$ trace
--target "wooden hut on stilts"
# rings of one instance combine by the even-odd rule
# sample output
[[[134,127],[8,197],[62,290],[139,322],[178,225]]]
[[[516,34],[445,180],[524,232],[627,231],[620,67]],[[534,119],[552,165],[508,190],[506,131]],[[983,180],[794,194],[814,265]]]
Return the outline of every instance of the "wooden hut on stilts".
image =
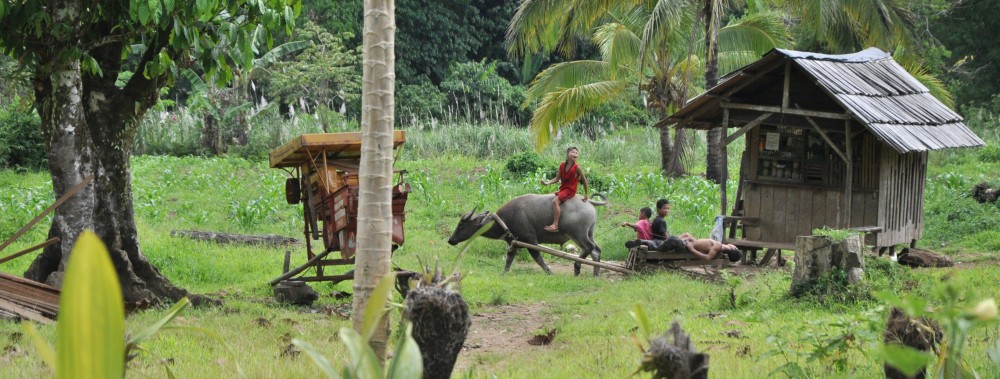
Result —
[[[730,74],[658,125],[698,129],[723,128],[722,157],[741,136],[745,142],[736,194],[729,209],[728,195],[722,183],[721,209],[726,217],[725,241],[749,251],[754,258],[758,249],[767,249],[765,260],[782,249],[793,250],[796,236],[812,234],[813,229],[825,227],[865,231],[865,243],[874,247],[881,254],[900,244],[914,245],[922,236],[924,187],[929,150],[984,146],[984,142],[964,125],[962,117],[933,97],[925,87],[882,50],[871,48],[854,54],[831,55],[776,49],[764,55],[760,60]]]

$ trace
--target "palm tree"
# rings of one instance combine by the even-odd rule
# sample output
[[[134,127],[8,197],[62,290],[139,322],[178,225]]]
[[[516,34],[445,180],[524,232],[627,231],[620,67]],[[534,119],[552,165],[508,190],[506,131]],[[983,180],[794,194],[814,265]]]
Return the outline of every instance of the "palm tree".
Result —
[[[843,0],[836,2],[825,0],[778,0],[774,5],[783,9],[792,17],[796,34],[799,38],[797,49],[835,54],[850,53],[870,47],[877,47],[885,51],[892,52],[893,58],[901,64],[906,70],[928,88],[935,97],[950,107],[954,107],[953,99],[942,82],[923,67],[920,57],[920,43],[913,31],[916,25],[916,18],[911,8],[913,3],[906,0]]]
[[[365,305],[370,301],[383,302],[387,299],[372,299],[372,293],[381,278],[390,272],[391,236],[392,215],[391,210],[391,188],[394,110],[394,35],[395,29],[394,0],[364,0],[362,104],[362,152],[359,172],[358,227],[353,304],[354,330],[362,332]],[[380,361],[384,361],[389,331],[389,317],[382,317],[369,342]]]
[[[701,45],[694,42],[697,8],[690,2],[663,0],[656,1],[524,0],[508,29],[508,49],[515,55],[538,51],[549,52],[558,50],[564,53],[584,31],[591,30],[590,37],[601,52],[601,60],[580,60],[555,64],[539,74],[529,86],[527,104],[538,103],[530,123],[538,148],[548,144],[561,126],[572,122],[598,106],[618,98],[637,88],[644,97],[646,107],[662,119],[685,102],[689,95],[697,92],[703,63],[699,57],[704,56]],[[771,48],[786,44],[788,39],[783,22],[772,13],[762,13],[732,19],[725,27],[719,28],[720,61],[724,68],[732,69],[749,63]],[[681,162],[684,134],[676,132],[671,139],[668,128],[662,128],[660,133],[661,147],[661,167],[667,175],[677,176],[685,174]]]

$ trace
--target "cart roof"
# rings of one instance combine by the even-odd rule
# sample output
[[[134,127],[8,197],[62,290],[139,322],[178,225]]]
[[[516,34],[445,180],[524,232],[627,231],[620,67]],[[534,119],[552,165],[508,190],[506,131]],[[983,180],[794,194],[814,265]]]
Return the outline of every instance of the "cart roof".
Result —
[[[315,157],[325,151],[327,161],[332,160],[352,162],[359,162],[361,154],[361,132],[347,132],[345,133],[334,133],[304,134],[275,149],[270,152],[270,167],[274,168],[291,167],[299,167],[310,161],[310,153]],[[393,134],[393,149],[397,148],[405,142],[405,131],[395,130]]]

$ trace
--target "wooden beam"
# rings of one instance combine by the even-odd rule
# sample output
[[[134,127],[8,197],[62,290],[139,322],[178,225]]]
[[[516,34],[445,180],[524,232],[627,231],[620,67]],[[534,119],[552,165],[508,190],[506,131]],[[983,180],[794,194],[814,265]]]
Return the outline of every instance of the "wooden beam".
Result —
[[[758,126],[762,122],[774,114],[772,113],[764,113],[745,125],[733,134],[723,139],[723,146],[727,146],[754,127]],[[724,114],[728,116],[728,109],[726,109]]]
[[[723,98],[728,98],[735,93],[756,81],[758,79],[769,73],[776,68],[780,66],[784,63],[782,60],[779,60],[774,63],[763,68],[759,71],[751,75],[740,84],[730,89],[726,92],[719,96]],[[741,72],[741,76],[744,72]]]
[[[723,174],[720,181],[720,193],[721,207],[720,214],[725,216],[727,205],[727,195],[726,188],[728,176],[728,154],[727,147],[728,143],[722,143],[720,147],[720,155],[721,165],[720,170]],[[723,142],[729,139],[727,135],[729,120],[729,109],[723,109],[722,132]]]
[[[783,113],[793,115],[842,120],[851,118],[850,114],[842,113],[838,113],[819,111],[800,109],[787,109]],[[760,105],[739,103],[723,102],[719,105],[724,108],[750,110],[763,112],[782,113],[782,108],[775,106]]]
[[[753,83],[757,80],[783,64],[783,61],[779,60],[778,61],[765,67],[753,74],[749,74],[745,71],[736,74],[741,77],[748,77],[739,84],[720,95],[703,95],[709,97],[727,99],[735,93]],[[661,127],[672,122],[678,123],[674,127],[681,127],[693,122],[695,117],[699,116],[710,108],[707,104],[696,112],[683,119],[679,119],[669,117],[655,124],[654,127]]]
[[[791,67],[791,59],[787,59],[785,63],[784,75],[782,100],[781,107],[781,112],[786,113],[789,108],[790,77]]]
[[[847,157],[844,153],[840,151],[826,133],[822,131],[818,124],[813,120],[807,116],[805,118],[817,132],[837,154],[846,162],[849,161]],[[798,106],[796,103],[796,107]],[[847,120],[848,122],[851,120]]]
[[[847,171],[846,176],[845,192],[846,202],[845,222],[844,227],[851,227],[852,199],[853,165],[852,158],[851,129],[851,120],[845,120],[845,145],[846,155],[848,158],[846,161],[846,167]]]

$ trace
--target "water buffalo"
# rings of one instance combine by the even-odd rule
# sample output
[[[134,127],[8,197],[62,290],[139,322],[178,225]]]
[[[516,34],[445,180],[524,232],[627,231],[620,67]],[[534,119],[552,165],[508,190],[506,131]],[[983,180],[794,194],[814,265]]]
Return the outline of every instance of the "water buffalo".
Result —
[[[505,240],[508,244],[505,271],[509,270],[519,247],[511,243],[512,239],[531,244],[562,244],[570,240],[574,241],[581,251],[580,258],[591,256],[595,262],[600,262],[601,248],[594,242],[594,231],[596,220],[596,206],[606,205],[608,201],[584,201],[579,195],[562,203],[558,232],[550,232],[543,229],[553,219],[552,194],[527,194],[514,198],[503,205],[495,212],[509,229],[512,235],[507,235],[501,226],[496,223],[481,236],[488,238]],[[475,207],[471,212],[464,214],[448,241],[450,245],[455,245],[472,237],[481,227],[494,220],[489,210],[475,215]],[[528,249],[533,259],[547,273],[552,274],[538,251]],[[581,263],[574,263],[574,273],[579,276]],[[600,267],[594,267],[594,276],[600,275]]]

